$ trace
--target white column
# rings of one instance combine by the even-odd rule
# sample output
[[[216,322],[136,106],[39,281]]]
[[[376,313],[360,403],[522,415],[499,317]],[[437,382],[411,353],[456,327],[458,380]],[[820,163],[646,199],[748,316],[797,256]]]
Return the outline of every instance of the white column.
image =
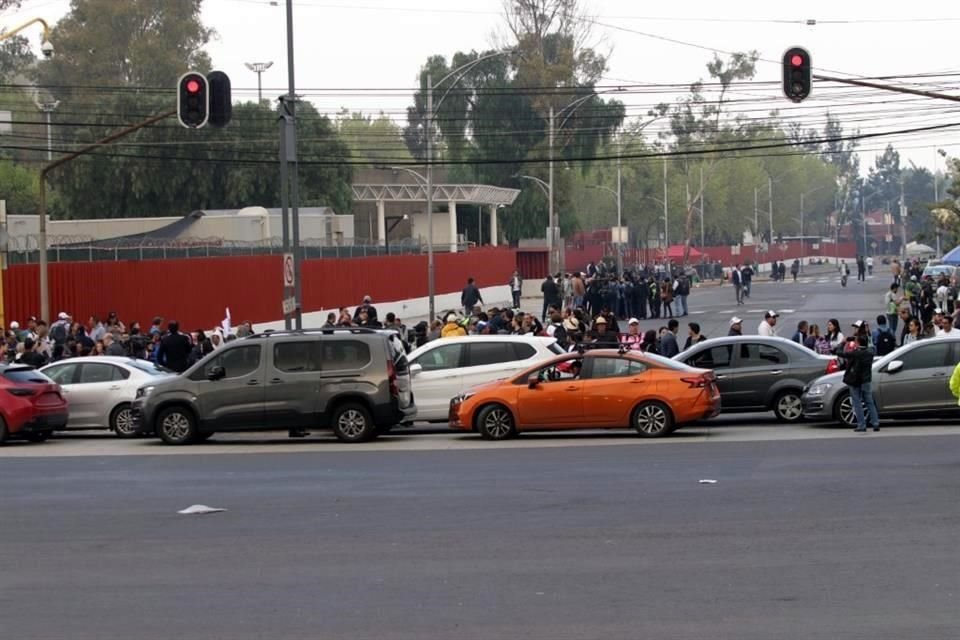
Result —
[[[490,242],[491,246],[498,246],[498,205],[490,205]]]
[[[458,244],[457,223],[457,213],[456,202],[450,201],[448,204],[449,214],[450,236],[450,253],[456,253]]]
[[[377,208],[377,235],[378,245],[384,246],[386,243],[386,233],[385,210],[385,200],[377,200],[376,204]]]

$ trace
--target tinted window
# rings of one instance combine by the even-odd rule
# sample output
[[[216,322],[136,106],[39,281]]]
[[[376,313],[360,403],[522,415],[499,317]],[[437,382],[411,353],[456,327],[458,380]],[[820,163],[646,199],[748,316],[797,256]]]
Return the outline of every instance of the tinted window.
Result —
[[[552,342],[548,347],[549,351],[553,353],[559,355],[567,352],[556,342]]]
[[[2,373],[4,377],[16,383],[38,383],[42,384],[51,382],[50,378],[39,371],[27,368],[21,368],[19,369],[8,369]]]
[[[211,370],[215,367],[224,367],[226,378],[237,378],[254,372],[260,367],[260,345],[244,345],[244,346],[226,349],[213,357],[208,357],[203,366],[191,377],[195,380],[206,380]]]
[[[745,343],[740,345],[740,359],[739,366],[746,367],[757,366],[784,365],[789,362],[785,353],[778,348],[762,344],[754,343]]]
[[[646,366],[641,363],[625,358],[594,358],[592,361],[592,370],[590,375],[591,379],[623,377],[629,377],[638,375],[646,370]]]
[[[176,373],[160,365],[144,360],[136,360],[128,365],[138,370],[152,376],[158,376]]]
[[[81,367],[79,384],[89,384],[100,383],[123,380],[129,377],[129,373],[113,365],[105,364],[83,363]]]
[[[459,367],[460,363],[463,345],[461,344],[452,344],[437,347],[421,355],[416,362],[421,365],[424,371],[431,371],[449,369]]]
[[[500,342],[478,342],[469,345],[468,352],[468,357],[466,366],[479,366],[500,364],[517,360],[513,344]]]
[[[365,368],[371,361],[371,352],[367,343],[355,340],[326,340],[320,342],[321,348],[321,368],[327,371],[350,370]]]
[[[687,360],[688,364],[695,367],[708,369],[723,368],[730,367],[731,364],[733,345],[724,345],[705,349],[696,354]]]
[[[524,360],[532,357],[536,354],[536,350],[532,345],[521,343],[513,343],[514,359],[519,360]],[[550,350],[557,355],[563,353],[563,351],[555,342],[550,345]],[[552,348],[556,346],[556,350]]]
[[[65,364],[52,367],[43,372],[44,374],[59,384],[63,385],[72,384],[74,381],[78,368],[78,364]]]
[[[275,344],[273,352],[274,368],[280,371],[295,373],[313,371],[318,369],[315,364],[319,364],[314,357],[313,345],[320,345],[316,342],[282,342]]]
[[[931,343],[914,349],[907,353],[902,355],[899,359],[904,363],[903,370],[913,370],[945,367],[947,362],[947,356],[950,350],[950,343],[932,342]]]

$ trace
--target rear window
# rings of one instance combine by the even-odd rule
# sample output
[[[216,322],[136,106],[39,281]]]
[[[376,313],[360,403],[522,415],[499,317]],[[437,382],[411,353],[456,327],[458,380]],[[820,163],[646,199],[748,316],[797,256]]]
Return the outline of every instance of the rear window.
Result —
[[[369,346],[363,342],[355,340],[321,340],[322,350],[321,368],[326,371],[350,370],[365,368],[371,361],[371,354]]]
[[[149,375],[154,376],[158,376],[170,374],[175,374],[175,372],[160,365],[155,364],[149,361],[139,360],[128,363],[129,366]]]
[[[516,359],[516,353],[511,343],[499,342],[476,342],[468,345],[468,357],[466,366],[482,366],[500,364],[510,362]]]
[[[2,375],[9,380],[16,383],[22,384],[26,383],[43,384],[51,383],[52,380],[39,371],[28,368],[21,368],[19,369],[8,369],[4,371]]]
[[[532,345],[516,342],[518,343],[513,343],[513,349],[516,360],[524,360],[532,357],[536,354],[536,350]],[[561,351],[553,353],[562,353],[562,349]],[[556,345],[555,341],[552,345]]]
[[[549,351],[557,355],[561,355],[567,353],[557,342],[552,342],[548,347]]]

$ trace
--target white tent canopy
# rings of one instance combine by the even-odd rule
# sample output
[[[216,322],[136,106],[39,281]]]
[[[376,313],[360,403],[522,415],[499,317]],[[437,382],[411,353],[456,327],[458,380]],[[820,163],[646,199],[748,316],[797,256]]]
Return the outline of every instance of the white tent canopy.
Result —
[[[928,255],[926,254],[934,255],[936,254],[936,250],[928,245],[915,242],[909,242],[906,247],[906,251],[907,255],[913,256]]]

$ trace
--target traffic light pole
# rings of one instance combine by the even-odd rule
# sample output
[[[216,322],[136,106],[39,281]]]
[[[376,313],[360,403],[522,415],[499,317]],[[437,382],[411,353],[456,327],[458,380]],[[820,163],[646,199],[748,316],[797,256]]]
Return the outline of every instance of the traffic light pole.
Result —
[[[50,306],[48,276],[47,214],[46,209],[46,178],[50,171],[94,150],[168,118],[177,115],[178,111],[174,109],[148,118],[134,125],[130,126],[49,163],[40,171],[39,192],[39,236],[38,240],[39,250],[39,271],[40,308],[41,319],[50,322]]]
[[[921,96],[930,98],[941,99],[960,102],[960,96],[956,96],[934,92],[895,86],[860,80],[813,74],[812,77],[817,80],[827,81],[850,85],[877,89],[887,91]]]

